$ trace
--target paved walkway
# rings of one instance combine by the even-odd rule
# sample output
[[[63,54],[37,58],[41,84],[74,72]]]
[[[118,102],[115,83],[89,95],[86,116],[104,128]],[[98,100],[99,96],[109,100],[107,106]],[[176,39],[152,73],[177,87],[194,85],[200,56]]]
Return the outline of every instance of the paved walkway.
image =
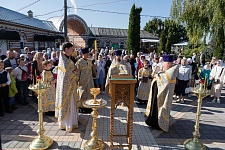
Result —
[[[192,133],[194,129],[196,110],[196,97],[192,97],[183,104],[173,103],[173,108],[171,114],[171,124],[169,132],[164,132],[150,128],[144,122],[144,116],[146,105],[140,105],[135,103],[133,118],[134,118],[133,125],[133,150],[176,149],[184,149],[183,142],[187,139],[192,137]],[[33,139],[37,136],[36,131],[38,128],[38,122],[37,105],[33,100],[29,100],[29,105],[20,107],[19,109],[15,110],[13,114],[6,114],[4,117],[0,118],[0,123],[2,142],[3,149],[11,150],[25,149],[29,149],[29,145]],[[221,104],[211,104],[211,98],[205,98],[203,102],[202,112],[200,124],[200,131],[201,135],[200,139],[207,147],[207,149],[225,149],[225,99],[221,99]],[[83,145],[90,137],[90,133],[92,130],[92,117],[88,114],[80,114],[79,121],[79,128],[70,133],[58,129],[58,126],[54,117],[44,116],[44,126],[46,130],[45,135],[50,136],[54,141],[54,142],[50,149],[83,149]],[[99,138],[103,140],[106,144],[106,149],[109,149],[109,144],[110,140],[109,136],[110,120],[110,100],[108,96],[104,95],[100,95],[98,96],[108,101],[107,107],[99,109],[98,128]],[[119,106],[115,113],[115,133],[125,133],[126,129],[126,107]],[[125,139],[121,138],[116,138],[114,143],[125,143]]]

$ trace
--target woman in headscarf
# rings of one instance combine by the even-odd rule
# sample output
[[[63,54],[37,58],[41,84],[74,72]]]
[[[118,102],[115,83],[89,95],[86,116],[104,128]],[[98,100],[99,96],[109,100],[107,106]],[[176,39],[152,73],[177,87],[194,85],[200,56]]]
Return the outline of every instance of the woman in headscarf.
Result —
[[[190,58],[188,58],[187,61],[188,68],[189,66],[191,70],[192,70],[192,75],[191,79],[189,83],[190,88],[191,87],[194,87],[195,81],[195,74],[194,75],[193,73],[195,73],[195,68],[196,70],[197,68],[197,66],[193,66],[192,59]]]
[[[104,83],[106,75],[105,76],[105,71],[104,66],[105,68],[106,63],[107,62],[103,61],[103,56],[100,54],[98,57],[98,59],[96,63],[97,67],[97,75],[95,79],[95,83],[98,88],[100,88],[101,92],[104,93],[103,88],[105,83]]]
[[[218,61],[217,61],[216,65],[212,70],[210,74],[210,80],[212,80],[212,94],[214,97],[213,101],[211,102],[214,103],[217,101],[217,103],[220,103],[221,92],[224,82],[225,84],[225,78],[224,80],[225,74],[224,67],[221,66],[221,60],[220,60]]]
[[[211,83],[210,76],[211,70],[210,63],[207,62],[203,68],[201,72],[199,77],[200,79],[204,79],[205,80],[205,84],[204,82],[206,88],[209,90],[211,89]]]
[[[58,66],[59,59],[58,59],[55,51],[54,50],[51,54],[51,59],[53,63],[54,66]]]
[[[43,63],[43,53],[41,52],[37,52],[34,56],[33,60],[32,69],[32,74],[33,84],[36,84],[36,78],[39,74],[40,76],[43,70],[42,61]]]
[[[177,81],[178,86],[177,86],[178,88],[176,92],[177,96],[179,96],[179,99],[176,101],[179,102],[184,103],[184,97],[186,93],[185,92],[185,88],[186,90],[187,86],[191,79],[192,71],[190,67],[188,67],[186,58],[183,58],[181,61],[181,65],[179,67]]]
[[[212,57],[212,59],[210,63],[211,70],[212,68],[213,70],[214,66],[216,66],[216,61],[217,63],[216,57]]]

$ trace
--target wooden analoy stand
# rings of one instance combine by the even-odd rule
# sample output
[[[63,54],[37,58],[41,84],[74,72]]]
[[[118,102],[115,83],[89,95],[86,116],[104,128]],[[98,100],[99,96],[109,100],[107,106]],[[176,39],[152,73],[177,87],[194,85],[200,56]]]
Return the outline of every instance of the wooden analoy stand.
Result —
[[[129,149],[130,150],[132,149],[132,127],[133,119],[134,99],[134,93],[135,85],[137,81],[131,76],[115,76],[111,78],[109,84],[109,93],[111,97],[111,102],[110,121],[110,149],[112,149],[118,147],[128,147]],[[127,134],[123,135],[114,135],[114,112],[118,105],[123,102],[125,104],[124,105],[128,107],[127,120]],[[127,139],[127,144],[117,145],[113,145],[114,137],[114,136],[118,136],[121,137],[125,136]]]

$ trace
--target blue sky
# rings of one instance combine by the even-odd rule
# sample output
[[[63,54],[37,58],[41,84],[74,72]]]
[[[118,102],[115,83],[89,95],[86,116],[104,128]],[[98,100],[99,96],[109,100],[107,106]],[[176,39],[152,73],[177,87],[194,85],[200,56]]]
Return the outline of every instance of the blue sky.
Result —
[[[134,3],[138,7],[142,7],[142,11],[141,15],[160,16],[169,17],[172,0],[67,0],[68,7],[73,7],[71,1],[75,1],[77,9],[77,14],[85,20],[88,26],[99,27],[122,28],[126,29],[128,26],[130,9]],[[60,11],[63,7],[64,3],[64,0],[9,0],[5,1],[1,0],[0,2],[0,6],[16,11],[20,9],[19,13],[27,14],[27,11],[32,10],[34,14],[34,16],[39,15],[43,15],[43,16],[37,16],[38,19],[46,20],[51,17],[58,16],[63,16],[64,10]],[[152,17],[142,16],[141,19],[141,27],[142,29],[147,22],[152,19]],[[86,10],[81,10],[80,8],[84,9],[88,9],[106,11],[113,12],[126,13],[128,14],[115,14],[109,13],[97,12]],[[38,2],[33,5],[22,10],[22,8],[34,2]],[[74,14],[74,9],[69,9],[67,14]],[[54,13],[48,14],[49,15],[44,15],[43,14],[59,10],[59,11]]]

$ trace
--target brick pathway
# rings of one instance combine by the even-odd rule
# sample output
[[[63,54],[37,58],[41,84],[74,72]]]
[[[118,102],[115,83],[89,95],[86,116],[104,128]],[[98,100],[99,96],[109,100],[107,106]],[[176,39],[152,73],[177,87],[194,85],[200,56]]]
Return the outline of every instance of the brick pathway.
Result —
[[[38,128],[38,120],[37,105],[33,100],[29,100],[30,105],[24,106],[19,106],[19,109],[15,110],[12,114],[6,114],[0,121],[1,127],[1,133],[2,139],[3,149],[28,149],[31,142],[36,136],[37,135],[36,131]],[[53,145],[52,145],[51,149],[57,149],[55,148],[62,149],[67,148],[76,149],[80,149],[83,138],[88,120],[88,116],[84,115],[80,117],[79,124],[79,129],[73,131],[73,133],[69,133],[65,131],[61,130],[58,129],[58,126],[54,117],[44,116],[44,127],[46,130],[45,135],[51,137],[54,141]]]
[[[173,103],[173,108],[171,114],[171,121],[170,119],[171,124],[169,132],[164,132],[156,130],[152,130],[152,133],[156,141],[160,148],[165,149],[185,149],[183,143],[185,140],[193,137],[192,133],[194,130],[195,121],[196,113],[197,97],[191,97],[192,100],[185,101],[185,104],[179,104]],[[215,103],[215,104],[211,103],[212,98],[208,97],[203,100],[200,122],[200,135],[201,133],[200,141],[203,142],[207,149],[214,149],[218,150],[221,149],[225,149],[225,116],[224,118],[225,110],[225,104],[224,100],[220,101],[223,103],[219,104]]]
[[[192,137],[192,133],[194,129],[196,110],[196,97],[191,97],[192,100],[185,101],[185,104],[181,104],[173,103],[173,108],[171,114],[171,124],[169,132],[164,132],[150,128],[144,122],[144,116],[146,105],[135,104],[133,119],[134,117],[133,126],[133,149],[136,150],[173,149],[184,149],[183,142],[187,139]],[[33,100],[29,100],[30,105],[26,106],[20,106],[19,109],[15,110],[13,114],[6,114],[4,117],[0,118],[0,125],[3,149],[11,150],[24,149],[29,149],[29,145],[36,136],[36,131],[38,128],[38,122],[37,105]],[[202,112],[200,124],[200,133],[201,135],[200,140],[206,145],[208,149],[225,149],[225,119],[224,115],[225,111],[225,100],[221,100],[222,104],[210,104],[211,98],[206,98],[203,102]],[[58,126],[54,117],[44,116],[44,126],[46,130],[45,135],[49,136],[54,140],[54,144],[49,149],[82,149],[84,144],[90,137],[92,122],[92,117],[88,114],[80,114],[79,121],[79,128],[70,133],[58,129]],[[99,109],[98,128],[99,138],[103,140],[107,144],[105,149],[109,149],[109,138],[110,116],[109,118],[110,110],[110,101],[108,96],[104,95],[100,95],[98,96],[108,101],[107,107]],[[126,107],[119,106],[115,113],[115,133],[125,133],[126,117]],[[121,138],[115,138],[115,143],[125,143],[125,139]]]

